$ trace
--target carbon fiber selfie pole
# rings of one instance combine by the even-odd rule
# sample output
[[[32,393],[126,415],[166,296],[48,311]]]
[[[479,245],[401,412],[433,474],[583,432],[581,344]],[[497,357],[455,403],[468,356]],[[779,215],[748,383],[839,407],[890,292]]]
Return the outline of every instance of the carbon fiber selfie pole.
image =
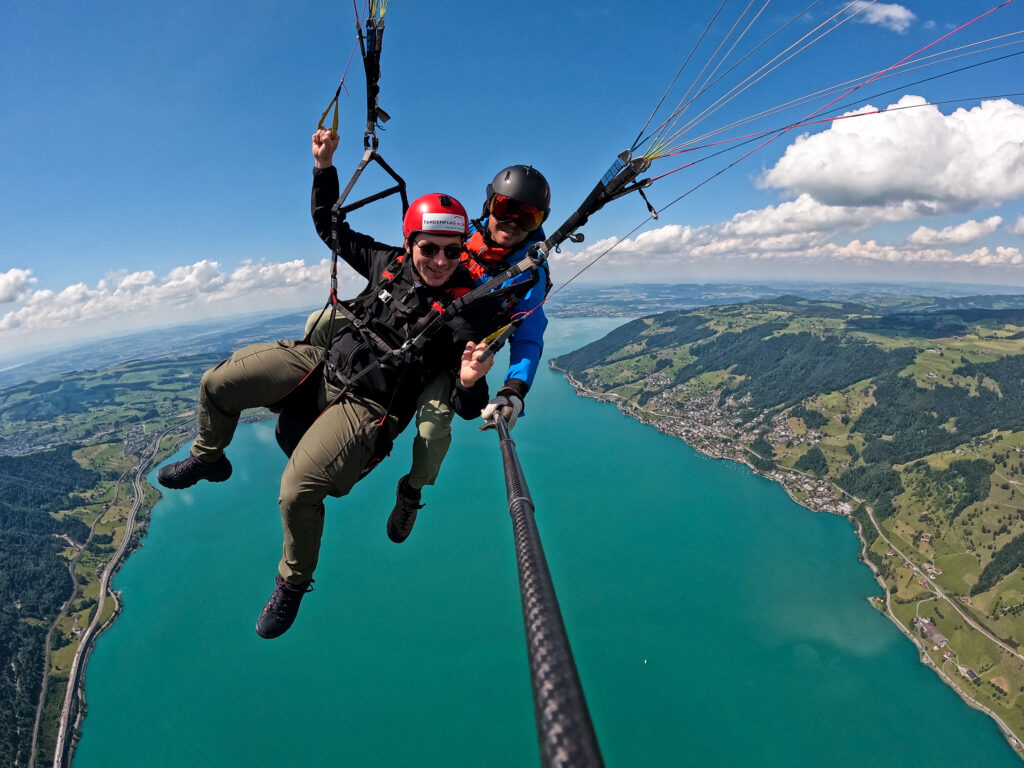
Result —
[[[512,519],[535,713],[542,766],[564,768],[596,768],[604,766],[574,661],[534,518],[534,507],[508,426],[498,413],[494,415],[503,459],[509,512]]]

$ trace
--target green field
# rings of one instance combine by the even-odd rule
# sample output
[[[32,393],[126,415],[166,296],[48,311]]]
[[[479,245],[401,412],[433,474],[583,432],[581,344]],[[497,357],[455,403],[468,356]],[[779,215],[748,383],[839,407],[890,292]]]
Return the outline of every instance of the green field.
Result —
[[[650,316],[554,362],[592,391],[616,394],[633,407],[703,427],[704,440],[721,443],[714,453],[753,462],[762,472],[777,467],[804,473],[784,481],[795,500],[814,507],[822,482],[836,501],[852,498],[874,509],[877,526],[868,553],[891,600],[893,616],[959,689],[1000,715],[1019,736],[1024,730],[1024,565],[1024,338],[1013,338],[1024,325],[1024,310],[1008,310],[886,314],[887,310],[793,299],[782,304],[735,305]],[[916,616],[929,617],[948,642],[935,652],[912,623]],[[972,683],[960,670],[970,668],[980,679]],[[863,524],[871,525],[864,512],[854,511]],[[959,611],[985,630],[974,628]]]

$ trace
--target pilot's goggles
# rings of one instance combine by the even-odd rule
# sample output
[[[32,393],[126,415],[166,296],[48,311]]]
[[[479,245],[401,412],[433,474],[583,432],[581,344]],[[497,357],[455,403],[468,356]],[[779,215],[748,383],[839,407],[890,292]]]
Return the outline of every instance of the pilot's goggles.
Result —
[[[545,217],[545,210],[526,204],[507,196],[501,195],[494,195],[491,201],[490,211],[492,216],[500,222],[512,222],[525,231],[532,232],[540,227]]]

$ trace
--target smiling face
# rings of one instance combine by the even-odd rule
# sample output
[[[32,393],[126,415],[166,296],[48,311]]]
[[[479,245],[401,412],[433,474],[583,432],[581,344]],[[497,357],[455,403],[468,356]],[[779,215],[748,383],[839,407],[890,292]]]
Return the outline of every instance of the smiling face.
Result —
[[[487,233],[491,242],[499,247],[511,249],[525,241],[530,233],[539,229],[547,214],[546,210],[502,194],[493,194],[488,201],[489,217],[487,225]]]
[[[490,239],[497,247],[510,249],[524,241],[527,237],[529,233],[521,228],[513,221],[502,221],[491,215],[487,222],[487,229]]]
[[[441,287],[447,282],[457,268],[462,247],[462,239],[457,235],[434,234],[420,231],[413,234],[411,250],[413,265],[423,282],[430,287]]]

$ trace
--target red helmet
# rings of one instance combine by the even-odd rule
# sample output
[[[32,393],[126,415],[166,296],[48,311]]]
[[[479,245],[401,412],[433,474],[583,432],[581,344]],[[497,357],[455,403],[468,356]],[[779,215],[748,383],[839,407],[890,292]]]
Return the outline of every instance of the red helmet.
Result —
[[[406,243],[414,232],[421,232],[458,235],[463,238],[468,237],[468,216],[463,206],[456,199],[444,194],[434,193],[422,196],[413,201],[405,215],[403,225],[403,236]]]

